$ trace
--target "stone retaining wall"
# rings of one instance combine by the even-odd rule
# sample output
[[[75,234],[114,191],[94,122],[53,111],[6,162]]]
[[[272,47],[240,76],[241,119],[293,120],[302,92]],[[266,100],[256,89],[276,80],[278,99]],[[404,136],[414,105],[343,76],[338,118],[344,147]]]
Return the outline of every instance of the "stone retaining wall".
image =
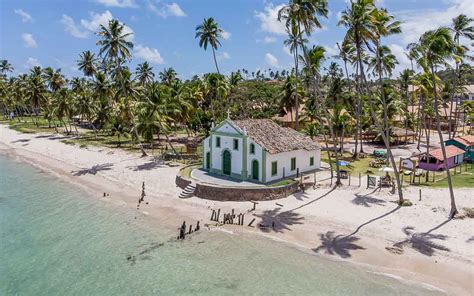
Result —
[[[286,197],[292,194],[298,190],[298,185],[296,182],[291,184],[279,187],[246,188],[244,187],[221,187],[205,184],[197,183],[194,195],[201,198],[205,199],[221,201],[251,201],[249,200],[257,201],[272,200]]]
[[[175,180],[175,184],[179,187],[183,189],[186,188],[190,183],[191,185],[191,181],[186,179],[181,176],[177,175]]]

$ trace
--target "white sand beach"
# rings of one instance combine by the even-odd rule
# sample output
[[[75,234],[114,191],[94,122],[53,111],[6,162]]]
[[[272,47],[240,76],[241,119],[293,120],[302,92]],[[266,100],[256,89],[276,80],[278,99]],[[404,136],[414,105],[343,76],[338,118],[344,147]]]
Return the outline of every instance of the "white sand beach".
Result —
[[[406,281],[421,282],[452,295],[471,295],[474,290],[474,219],[463,219],[447,220],[449,212],[449,197],[446,189],[423,188],[421,202],[418,197],[418,188],[412,187],[405,190],[405,196],[415,204],[410,207],[398,207],[395,202],[398,198],[387,191],[378,192],[356,186],[333,189],[328,186],[323,186],[317,189],[296,194],[280,200],[260,202],[254,215],[246,214],[247,223],[255,216],[257,223],[270,225],[275,221],[275,228],[244,227],[227,225],[221,227],[237,235],[263,235],[271,239],[285,241],[304,251],[320,256],[329,256],[335,260],[344,260],[368,266],[370,270],[399,277]],[[137,219],[157,223],[164,227],[177,228],[183,220],[192,221],[200,220],[202,224],[209,223],[211,208],[228,212],[233,208],[237,213],[246,212],[252,207],[251,202],[216,202],[197,198],[179,199],[180,188],[175,186],[175,177],[181,166],[171,167],[156,161],[151,157],[140,158],[139,154],[128,153],[121,150],[95,147],[82,148],[62,143],[63,136],[51,134],[24,134],[11,130],[6,126],[0,124],[0,152],[33,164],[55,174],[59,177],[87,188],[96,196],[134,211],[141,191],[141,184],[145,181],[148,204],[141,207]],[[474,206],[472,189],[457,188],[455,192],[458,209]],[[103,192],[110,193],[108,197],[103,198]]]

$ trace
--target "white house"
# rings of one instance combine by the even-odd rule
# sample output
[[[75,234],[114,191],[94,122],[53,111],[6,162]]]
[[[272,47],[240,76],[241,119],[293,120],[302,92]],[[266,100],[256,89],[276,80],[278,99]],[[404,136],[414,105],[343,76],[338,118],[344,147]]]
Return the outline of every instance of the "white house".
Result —
[[[309,137],[292,129],[283,127],[268,119],[257,119],[235,120],[226,119],[210,131],[210,136],[204,139],[203,144],[203,169],[216,174],[226,175],[241,180],[249,180],[266,183],[320,168],[320,145]]]

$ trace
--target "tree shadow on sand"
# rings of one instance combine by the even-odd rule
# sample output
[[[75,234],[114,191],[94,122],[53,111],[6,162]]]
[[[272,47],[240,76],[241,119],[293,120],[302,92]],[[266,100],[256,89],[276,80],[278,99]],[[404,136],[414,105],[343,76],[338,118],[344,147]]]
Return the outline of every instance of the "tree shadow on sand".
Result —
[[[130,166],[126,168],[133,170],[134,171],[150,170],[161,167],[165,167],[164,162],[161,160],[152,160],[152,161],[135,166]]]
[[[74,171],[72,172],[74,176],[80,176],[88,174],[95,175],[100,171],[105,171],[110,170],[113,165],[112,163],[104,163],[106,164],[94,165],[94,166],[90,168],[86,168],[76,171]]]
[[[295,212],[290,211],[280,212],[280,208],[276,208],[272,210],[267,210],[260,214],[255,216],[261,218],[261,223],[259,224],[260,228],[263,232],[278,232],[282,233],[285,231],[291,230],[289,226],[291,226],[299,224],[303,224],[304,217],[299,214]]]
[[[396,243],[391,247],[385,248],[389,251],[393,253],[402,254],[404,250],[404,247],[409,247],[418,252],[424,255],[428,256],[432,256],[437,251],[445,251],[449,252],[450,249],[440,244],[436,241],[442,241],[447,240],[448,236],[441,234],[432,234],[431,232],[439,228],[451,220],[447,220],[436,227],[426,232],[414,232],[415,227],[409,226],[403,228],[402,230],[407,238],[404,240]]]
[[[470,237],[467,241],[466,239],[466,243],[470,243],[474,242],[474,236]]]
[[[365,248],[355,243],[361,239],[355,236],[345,236],[341,234],[337,235],[333,231],[329,231],[324,234],[320,234],[321,245],[316,248],[312,249],[314,252],[318,253],[321,251],[331,255],[337,255],[343,258],[347,258],[351,257],[350,252],[356,250],[364,250]]]
[[[12,143],[25,143],[30,141],[30,139],[20,139],[16,140],[11,142]]]
[[[367,207],[371,207],[371,205],[382,205],[386,203],[386,201],[384,200],[371,197],[369,194],[363,195],[356,193],[355,196],[356,196],[352,201],[353,204],[357,205],[361,205]]]

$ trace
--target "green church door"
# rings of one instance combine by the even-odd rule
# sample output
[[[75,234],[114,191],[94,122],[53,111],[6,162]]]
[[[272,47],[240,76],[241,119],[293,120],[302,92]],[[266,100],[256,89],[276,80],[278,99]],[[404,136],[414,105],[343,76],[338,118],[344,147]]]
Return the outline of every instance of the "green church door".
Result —
[[[257,180],[258,182],[259,178],[259,169],[258,162],[257,160],[253,160],[252,163],[252,178],[253,180]]]
[[[211,163],[210,156],[210,152],[207,152],[206,155],[206,169],[208,169],[209,171],[210,167],[210,161]]]
[[[223,153],[223,174],[227,175],[231,175],[231,154],[229,151],[225,150]]]

